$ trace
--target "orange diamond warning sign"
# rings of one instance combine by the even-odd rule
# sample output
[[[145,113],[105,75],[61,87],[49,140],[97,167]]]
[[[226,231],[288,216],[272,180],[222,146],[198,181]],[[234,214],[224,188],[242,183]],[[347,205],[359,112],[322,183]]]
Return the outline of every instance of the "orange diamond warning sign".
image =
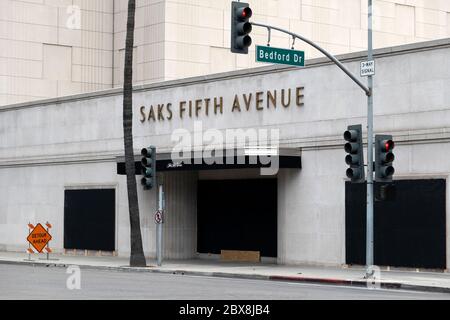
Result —
[[[47,244],[52,238],[51,236],[45,228],[39,223],[36,226],[32,231],[27,238],[28,241],[40,254],[44,248]]]

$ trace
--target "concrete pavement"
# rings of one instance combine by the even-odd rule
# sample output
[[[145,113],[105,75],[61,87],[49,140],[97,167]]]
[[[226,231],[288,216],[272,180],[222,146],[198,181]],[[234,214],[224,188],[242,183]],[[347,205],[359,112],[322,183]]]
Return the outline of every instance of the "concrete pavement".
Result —
[[[203,305],[202,300],[256,300],[260,301],[289,300],[428,300],[450,300],[450,295],[442,293],[379,289],[371,290],[364,288],[291,282],[228,278],[142,272],[124,272],[116,270],[88,269],[81,269],[77,288],[70,286],[72,274],[66,273],[66,268],[52,267],[40,267],[29,265],[0,264],[0,300],[51,300],[82,300],[105,299],[122,300],[126,299],[165,300],[195,300],[197,304]],[[165,316],[169,315],[173,308],[165,309]]]
[[[367,283],[363,277],[365,272],[364,267],[320,267],[314,266],[265,264],[224,262],[217,260],[202,259],[184,260],[166,260],[161,267],[157,267],[155,260],[147,260],[148,268],[128,268],[128,257],[64,255],[53,254],[49,257],[56,260],[42,260],[46,255],[31,255],[32,261],[25,261],[28,257],[27,253],[0,252],[0,264],[16,264],[54,266],[60,266],[77,265],[83,268],[110,269],[125,271],[150,272],[191,275],[210,276],[233,278],[271,280],[340,285],[366,287]],[[381,270],[380,277],[380,287],[385,288],[391,288],[446,293],[450,293],[450,273],[436,272],[421,272],[401,270]]]

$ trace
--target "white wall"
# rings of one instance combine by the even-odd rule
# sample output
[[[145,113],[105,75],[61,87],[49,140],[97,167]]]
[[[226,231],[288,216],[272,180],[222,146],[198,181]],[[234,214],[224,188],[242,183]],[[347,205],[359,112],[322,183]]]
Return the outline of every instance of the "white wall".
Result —
[[[128,0],[0,0],[0,105],[22,102],[118,87],[122,85]],[[197,1],[175,0],[136,0],[136,12],[134,70],[134,84],[149,83],[247,68],[262,65],[255,62],[253,45],[249,55],[238,55],[230,53],[230,0],[205,0]],[[254,12],[252,21],[271,24],[300,34],[315,41],[334,54],[360,51],[367,49],[367,0],[248,0]],[[425,1],[413,0],[374,0],[374,45],[378,48],[441,38],[450,37],[450,2],[446,0]],[[275,31],[272,35],[272,46],[291,48],[292,39]],[[251,35],[255,44],[266,45],[268,32],[263,28],[255,28]],[[66,24],[73,21],[73,13],[67,11],[72,5],[81,8],[79,28],[69,29]],[[297,41],[295,48],[306,51],[307,58],[320,57],[319,52]]]
[[[113,53],[113,2],[109,0],[40,0],[34,1],[0,0],[0,105],[4,105],[26,101],[105,89],[112,87]],[[68,10],[73,5],[80,9],[79,19],[72,20],[73,12]],[[77,28],[73,29],[67,27],[68,22]],[[75,20],[81,23],[72,24]]]
[[[51,248],[60,253],[63,247],[64,205],[64,190],[76,188],[108,188],[119,189],[115,172],[115,162],[104,163],[57,164],[38,166],[24,166],[0,169],[0,248],[4,250],[19,250],[24,252],[27,246],[26,239],[28,232],[27,224],[31,222],[32,224],[50,222],[53,227],[51,231],[53,239],[50,244]]]
[[[154,143],[160,152],[170,152],[175,143],[170,138],[175,129],[184,128],[192,131],[195,120],[201,120],[204,130],[211,128],[222,130],[229,128],[279,128],[282,147],[301,148],[303,168],[296,172],[281,170],[279,174],[279,262],[286,263],[342,264],[345,258],[344,197],[344,179],[345,169],[342,134],[348,124],[366,123],[366,98],[363,92],[332,64],[310,61],[309,67],[302,69],[256,69],[249,73],[234,73],[167,83],[137,89],[134,95],[134,144],[137,155],[142,146]],[[122,100],[120,91],[111,91],[97,96],[74,97],[63,100],[0,108],[0,229],[7,232],[0,239],[0,246],[25,247],[24,236],[28,219],[51,219],[60,224],[62,214],[62,193],[65,186],[84,184],[116,185],[118,194],[118,249],[120,254],[129,251],[128,215],[124,177],[115,175],[115,157],[123,155],[122,124]],[[450,44],[441,41],[441,48],[395,48],[378,52],[375,88],[375,128],[377,133],[392,133],[397,143],[396,154],[396,178],[428,177],[447,177],[450,172],[450,164],[447,160],[450,150],[450,96],[446,93],[450,87]],[[166,238],[166,257],[191,257],[195,246],[195,175],[168,176],[168,198],[176,200],[170,202]],[[298,108],[293,100],[290,108],[279,107],[257,111],[253,102],[250,111],[230,112],[235,94],[304,86],[305,90],[304,106]],[[180,118],[177,113],[179,101],[218,97],[223,96],[223,113]],[[155,194],[139,192],[142,224],[144,235],[144,249],[149,256],[154,254],[154,225],[152,213],[156,207]],[[172,102],[174,112],[172,120],[140,122],[140,106],[148,106]],[[354,60],[345,63],[356,74],[362,57],[355,56]],[[436,156],[432,158],[424,158],[425,152],[432,150]],[[31,174],[31,187],[25,187],[27,173]],[[57,238],[61,237],[62,225],[55,226]],[[185,187],[178,190],[180,180]]]
[[[169,173],[165,173],[163,179],[165,193],[166,207],[165,223],[163,224],[164,232],[164,257],[171,259],[187,259],[196,257],[197,243],[197,186],[198,174],[195,172],[180,172],[178,173],[173,172]]]
[[[345,263],[345,182],[343,176],[346,170],[342,166],[342,149],[334,149],[330,150],[313,150],[302,153],[302,170],[281,170],[278,179],[278,263],[288,264],[292,263],[334,265]]]
[[[165,78],[169,80],[186,77],[260,66],[255,60],[254,46],[250,47],[249,55],[238,55],[230,53],[230,0],[208,0],[196,1],[172,0],[165,2]],[[367,50],[367,16],[368,6],[367,1],[355,0],[249,0],[248,2],[253,11],[252,21],[277,26],[302,35],[318,43],[333,54],[339,54]],[[448,37],[450,5],[448,1],[413,1],[393,0],[373,0],[374,19],[373,23],[374,39],[374,46],[378,48]],[[290,48],[292,44],[292,38],[277,32],[272,32],[271,46]],[[267,45],[267,29],[255,27],[252,33],[253,44]],[[308,59],[322,56],[319,52],[309,46],[296,41],[295,49],[304,50]]]

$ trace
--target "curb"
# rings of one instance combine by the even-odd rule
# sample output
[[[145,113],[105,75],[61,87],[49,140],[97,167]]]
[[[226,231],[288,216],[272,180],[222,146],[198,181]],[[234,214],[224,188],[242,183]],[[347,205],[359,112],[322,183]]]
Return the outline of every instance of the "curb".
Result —
[[[311,278],[307,277],[285,276],[271,276],[269,280],[284,281],[325,284],[332,285],[355,287],[367,287],[367,282],[362,280],[351,280],[328,278]],[[396,282],[381,282],[380,287],[384,289],[398,290],[415,291],[425,292],[442,293],[450,294],[450,288],[408,284]]]
[[[367,282],[363,280],[354,280],[330,278],[321,278],[294,276],[266,275],[256,274],[244,274],[220,272],[197,271],[156,269],[156,267],[152,266],[144,268],[137,268],[125,266],[107,266],[85,265],[79,265],[80,269],[110,270],[128,272],[144,272],[166,274],[215,277],[222,278],[228,278],[254,280],[279,281],[329,285],[352,287],[367,287]],[[450,294],[450,288],[430,286],[408,284],[396,282],[381,282],[380,287],[384,289],[399,290],[441,293]],[[24,265],[36,267],[61,267],[65,268],[74,264],[66,263],[40,261],[22,261],[0,260],[0,264],[19,265]]]

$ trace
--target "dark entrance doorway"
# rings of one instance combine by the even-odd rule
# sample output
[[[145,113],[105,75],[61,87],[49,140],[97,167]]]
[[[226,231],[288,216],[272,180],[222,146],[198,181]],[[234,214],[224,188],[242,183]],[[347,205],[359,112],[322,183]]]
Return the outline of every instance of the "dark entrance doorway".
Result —
[[[88,190],[65,190],[64,211],[64,249],[71,249],[96,250],[107,251],[115,251],[115,189],[90,189]]]
[[[226,180],[214,181],[200,180],[198,184],[198,228],[197,233],[198,237],[197,248],[198,253],[209,253],[218,254],[223,250],[260,251],[262,257],[277,257],[277,179],[256,179],[254,180]]]
[[[396,181],[397,193],[395,201],[389,202],[375,202],[374,223],[374,264],[382,266],[405,267],[440,269],[446,269],[446,181],[442,179],[434,180],[416,180]],[[348,264],[364,265],[366,252],[366,184],[356,184],[346,183],[346,259]]]

